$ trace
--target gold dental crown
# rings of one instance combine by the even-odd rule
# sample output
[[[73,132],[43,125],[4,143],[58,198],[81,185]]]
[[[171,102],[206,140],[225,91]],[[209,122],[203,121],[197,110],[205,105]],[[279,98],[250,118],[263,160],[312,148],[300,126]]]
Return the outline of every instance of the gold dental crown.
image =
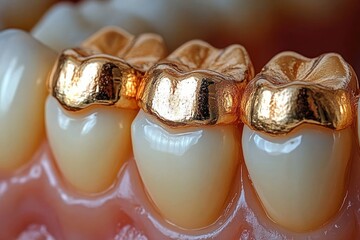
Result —
[[[143,34],[136,38],[123,30],[115,27],[107,27],[96,33],[82,43],[81,48],[67,49],[62,52],[53,70],[52,75],[48,83],[50,92],[61,104],[66,109],[74,111],[80,110],[94,104],[107,105],[112,105],[120,108],[137,109],[136,94],[141,81],[146,70],[147,70],[160,59],[165,57],[166,49],[163,40],[160,36],[153,34]]]
[[[271,134],[284,134],[289,132],[302,123],[307,123],[316,124],[338,130],[346,128],[352,124],[355,113],[354,105],[355,97],[358,93],[359,89],[357,78],[355,73],[351,67],[340,55],[332,53],[322,55],[317,58],[310,59],[293,52],[284,52],[275,56],[247,86],[243,95],[241,103],[241,117],[242,121],[253,129]]]
[[[244,88],[247,83],[254,75],[253,67],[249,57],[245,49],[239,45],[232,45],[224,49],[217,49],[202,41],[197,40],[193,40],[182,45],[164,60],[154,65],[146,74],[140,86],[138,94],[139,105],[144,111],[153,115],[163,122],[172,127],[189,125],[220,124],[228,124],[238,121],[239,117],[239,106],[242,93]]]

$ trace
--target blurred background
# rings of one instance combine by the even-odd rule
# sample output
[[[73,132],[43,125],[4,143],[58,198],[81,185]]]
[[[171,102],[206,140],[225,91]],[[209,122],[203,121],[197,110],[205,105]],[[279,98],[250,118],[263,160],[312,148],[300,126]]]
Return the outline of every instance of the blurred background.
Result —
[[[360,76],[360,0],[304,0],[300,1],[292,0],[276,0],[272,1],[264,0],[226,0],[220,1],[210,0],[206,1],[156,0],[152,1],[140,0],[108,0],[96,1],[70,1],[72,7],[76,8],[89,9],[89,18],[96,16],[97,28],[107,24],[118,25],[133,33],[152,31],[162,34],[171,50],[188,40],[198,38],[209,42],[217,47],[224,47],[230,44],[237,43],[242,44],[248,50],[257,72],[276,54],[281,51],[288,50],[296,51],[308,57],[315,57],[326,52],[339,52],[353,67]],[[13,27],[31,30],[37,23],[48,9],[62,1],[54,0],[40,0],[36,1],[20,0],[0,0],[0,29]],[[99,8],[95,15],[94,8]],[[102,6],[110,3],[106,8]]]

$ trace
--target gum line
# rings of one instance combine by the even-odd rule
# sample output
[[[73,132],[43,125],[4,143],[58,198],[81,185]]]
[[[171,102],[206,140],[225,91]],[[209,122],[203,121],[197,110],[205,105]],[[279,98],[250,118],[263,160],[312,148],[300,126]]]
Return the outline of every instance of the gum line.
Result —
[[[0,172],[0,239],[13,239],[17,237],[25,239],[35,239],[35,236],[41,236],[47,239],[167,239],[287,239],[360,239],[360,233],[360,166],[360,153],[359,148],[354,147],[351,171],[350,186],[342,208],[337,216],[316,231],[305,233],[297,233],[289,232],[269,220],[262,209],[248,178],[248,173],[242,162],[235,177],[229,201],[221,217],[212,225],[199,230],[183,230],[165,221],[156,210],[146,196],[133,159],[125,163],[112,187],[105,192],[94,196],[82,195],[78,193],[63,181],[54,162],[48,144],[44,142],[30,163],[11,174]]]

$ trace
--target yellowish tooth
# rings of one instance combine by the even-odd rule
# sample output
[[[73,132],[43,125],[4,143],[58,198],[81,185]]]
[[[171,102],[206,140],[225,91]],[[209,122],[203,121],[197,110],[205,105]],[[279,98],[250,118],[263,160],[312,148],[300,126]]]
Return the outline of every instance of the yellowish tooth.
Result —
[[[217,49],[205,42],[198,40],[193,40],[182,45],[165,59],[152,67],[146,74],[139,88],[138,97],[141,109],[132,125],[132,137],[135,160],[147,192],[163,217],[179,227],[190,229],[202,228],[214,223],[224,210],[239,160],[240,144],[240,135],[237,125],[239,117],[239,101],[246,83],[253,77],[253,68],[249,57],[244,47],[237,45],[231,45],[224,49]]]
[[[46,106],[46,123],[49,142],[53,150],[54,156],[59,167],[66,180],[78,190],[89,193],[97,193],[108,189],[114,181],[119,170],[123,163],[131,157],[132,153],[130,130],[131,123],[138,111],[136,96],[139,85],[147,69],[164,56],[166,50],[161,37],[154,34],[143,34],[136,37],[119,28],[109,27],[101,30],[82,43],[83,48],[69,49],[64,50],[58,59],[48,83],[50,93]]]
[[[250,176],[259,197],[268,215],[277,223],[295,231],[307,231],[320,226],[329,220],[339,210],[344,198],[346,182],[346,173],[350,158],[352,141],[351,129],[347,128],[343,130],[337,131],[318,126],[308,125],[302,125],[287,135],[281,136],[272,136],[255,131],[244,125],[242,142],[244,157]]]
[[[43,140],[45,136],[44,125],[44,104],[47,93],[46,88],[46,80],[57,55],[55,52],[41,44],[26,33],[18,30],[7,30],[0,33],[0,127],[1,131],[0,138],[0,169],[5,170],[13,170],[30,160],[36,149]]]
[[[332,218],[340,209],[346,193],[347,170],[350,163],[353,142],[352,125],[356,115],[353,106],[354,98],[358,93],[358,83],[356,75],[351,66],[339,55],[335,53],[324,54],[316,58],[310,59],[294,52],[284,52],[275,56],[264,66],[262,70],[247,86],[241,102],[242,119],[245,124],[243,131],[242,143],[245,162],[251,179],[261,202],[270,218],[282,226],[294,231],[304,232],[318,228]]]
[[[123,162],[129,159],[132,154],[132,150],[130,132],[130,126],[132,121],[136,114],[136,111],[100,106],[94,107],[90,107],[79,112],[71,112],[66,110],[51,96],[49,96],[46,103],[46,119],[48,139],[57,163],[61,172],[69,183],[81,191],[91,193],[95,193],[103,191],[110,187],[114,180]]]
[[[132,137],[135,159],[145,186],[152,200],[166,219],[180,227],[192,229],[206,226],[212,223],[220,216],[226,202],[239,159],[240,139],[237,127],[233,125],[200,127],[192,127],[172,129],[140,110],[132,125]]]

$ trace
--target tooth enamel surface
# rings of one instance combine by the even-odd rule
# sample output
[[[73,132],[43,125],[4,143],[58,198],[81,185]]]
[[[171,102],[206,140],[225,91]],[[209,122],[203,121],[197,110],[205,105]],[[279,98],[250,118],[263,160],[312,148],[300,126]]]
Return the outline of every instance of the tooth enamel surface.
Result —
[[[132,139],[135,159],[141,176],[148,193],[162,215],[169,221],[183,228],[193,229],[203,227],[212,223],[219,217],[225,206],[233,178],[239,159],[239,131],[236,126],[228,125],[197,128],[192,127],[172,129],[159,123],[159,121],[140,110],[132,125]]]
[[[57,54],[34,39],[26,33],[18,30],[7,30],[0,33],[0,127],[1,131],[0,138],[0,170],[12,170],[23,164],[30,159],[45,136],[44,123],[44,103],[47,92],[45,83],[52,66],[55,61]]]
[[[59,3],[50,9],[33,29],[31,33],[34,37],[48,46],[58,51],[60,51],[65,48],[72,47],[79,44],[83,40],[97,30],[98,28],[85,21],[77,9],[74,4],[68,3]]]
[[[31,31],[33,36],[48,46],[58,51],[78,45],[85,39],[98,30],[106,26],[118,26],[120,22],[121,27],[128,29],[134,34],[150,31],[149,27],[147,27],[147,23],[136,15],[114,8],[112,1],[103,1],[99,2],[95,1],[84,1],[81,3],[76,4],[68,3],[58,3],[51,8]]]
[[[286,135],[280,136],[271,136],[251,130],[245,125],[243,130],[242,143],[245,162],[256,191],[268,215],[277,223],[294,231],[307,231],[320,226],[336,214],[342,203],[345,194],[346,178],[346,172],[350,157],[352,139],[350,128],[338,131],[331,130],[323,127],[311,125],[302,125]]]
[[[95,193],[105,190],[111,186],[123,162],[129,159],[132,154],[130,131],[130,125],[136,114],[136,111],[120,109],[112,107],[94,106],[78,112],[70,112],[63,109],[54,97],[49,96],[46,103],[46,123],[48,139],[58,166],[67,181],[72,185],[82,192]]]

